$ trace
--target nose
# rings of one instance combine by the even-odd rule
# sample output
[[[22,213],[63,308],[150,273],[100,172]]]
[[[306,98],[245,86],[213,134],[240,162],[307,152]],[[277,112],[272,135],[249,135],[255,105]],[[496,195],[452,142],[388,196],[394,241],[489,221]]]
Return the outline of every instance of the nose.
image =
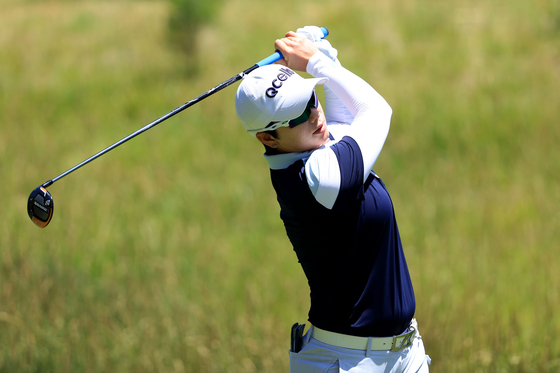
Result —
[[[315,123],[318,121],[319,117],[319,110],[316,108],[311,108],[310,116],[309,121],[311,123]]]

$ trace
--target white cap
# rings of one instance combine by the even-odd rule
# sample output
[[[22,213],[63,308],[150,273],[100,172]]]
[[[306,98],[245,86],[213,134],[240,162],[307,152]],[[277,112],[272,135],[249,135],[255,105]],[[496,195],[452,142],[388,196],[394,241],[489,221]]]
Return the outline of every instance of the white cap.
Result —
[[[276,64],[262,66],[246,75],[237,90],[235,105],[238,117],[246,130],[254,136],[259,132],[265,131],[270,122],[281,122],[297,118],[304,112],[313,90],[317,84],[325,84],[329,78],[317,78],[305,79],[289,68]]]

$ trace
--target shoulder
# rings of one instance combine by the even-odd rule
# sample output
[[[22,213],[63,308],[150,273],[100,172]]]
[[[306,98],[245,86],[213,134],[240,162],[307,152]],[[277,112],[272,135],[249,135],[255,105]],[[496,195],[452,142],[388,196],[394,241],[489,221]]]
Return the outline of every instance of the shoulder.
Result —
[[[332,208],[337,197],[341,179],[340,169],[337,157],[330,146],[323,146],[312,153],[305,163],[305,174],[308,185],[318,202],[328,208]]]

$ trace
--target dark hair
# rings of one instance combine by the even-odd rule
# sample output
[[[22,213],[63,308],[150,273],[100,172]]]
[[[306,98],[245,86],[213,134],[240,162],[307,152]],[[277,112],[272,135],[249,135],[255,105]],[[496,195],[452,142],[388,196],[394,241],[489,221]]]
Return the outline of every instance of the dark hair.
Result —
[[[273,137],[276,139],[280,138],[279,137],[276,129],[269,131],[265,131],[268,133]]]

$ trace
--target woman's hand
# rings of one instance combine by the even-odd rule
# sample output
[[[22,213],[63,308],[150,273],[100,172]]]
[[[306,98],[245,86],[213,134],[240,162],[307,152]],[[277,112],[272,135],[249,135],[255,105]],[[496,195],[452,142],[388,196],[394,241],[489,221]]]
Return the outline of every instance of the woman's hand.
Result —
[[[312,41],[292,31],[286,33],[286,37],[275,41],[275,46],[277,50],[281,52],[284,57],[285,58],[280,60],[276,63],[289,67],[293,70],[305,72],[309,59],[315,54],[319,52],[319,50]]]

